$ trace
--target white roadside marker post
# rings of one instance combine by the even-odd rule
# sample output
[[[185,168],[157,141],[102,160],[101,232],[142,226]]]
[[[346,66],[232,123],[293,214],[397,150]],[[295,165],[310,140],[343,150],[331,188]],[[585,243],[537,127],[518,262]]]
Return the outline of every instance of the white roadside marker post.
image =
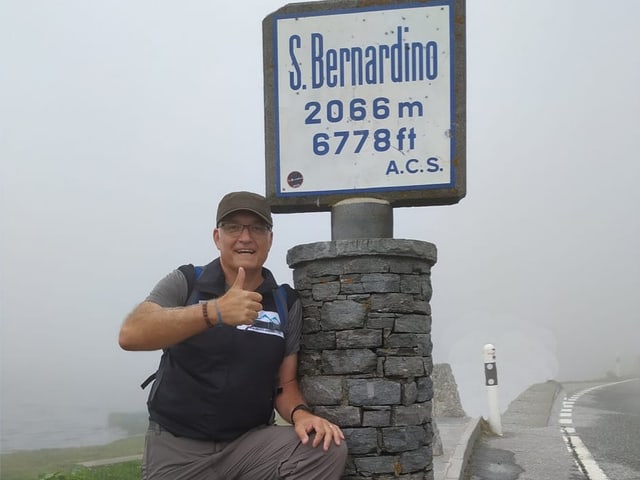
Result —
[[[498,398],[498,382],[496,364],[495,346],[491,344],[486,344],[484,347],[485,384],[487,389],[489,410],[489,424],[493,432],[502,437],[502,429]]]

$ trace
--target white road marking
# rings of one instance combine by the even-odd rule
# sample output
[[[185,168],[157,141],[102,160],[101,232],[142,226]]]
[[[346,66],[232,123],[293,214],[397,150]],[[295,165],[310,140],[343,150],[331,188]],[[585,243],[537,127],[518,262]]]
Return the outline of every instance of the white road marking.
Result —
[[[569,399],[565,398],[563,402],[563,408],[559,416],[568,418],[560,418],[559,421],[564,440],[568,448],[572,453],[579,468],[588,480],[609,480],[609,478],[602,470],[580,438],[576,433],[575,428],[566,425],[572,425],[572,419],[573,407],[576,401],[583,395],[592,391],[609,386],[636,380],[632,379],[595,386],[581,391],[571,396]]]

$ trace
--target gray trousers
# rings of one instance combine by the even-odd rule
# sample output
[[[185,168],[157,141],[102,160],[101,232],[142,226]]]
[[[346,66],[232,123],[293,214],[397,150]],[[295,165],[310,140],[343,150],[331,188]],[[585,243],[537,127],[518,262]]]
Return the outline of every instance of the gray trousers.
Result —
[[[347,458],[347,448],[344,440],[339,447],[332,443],[328,451],[324,451],[322,444],[315,448],[311,446],[313,435],[307,445],[302,445],[292,426],[265,426],[250,431],[231,442],[213,442],[197,440],[174,436],[152,421],[146,434],[142,468],[142,480],[275,480],[279,479],[296,480],[340,480]]]

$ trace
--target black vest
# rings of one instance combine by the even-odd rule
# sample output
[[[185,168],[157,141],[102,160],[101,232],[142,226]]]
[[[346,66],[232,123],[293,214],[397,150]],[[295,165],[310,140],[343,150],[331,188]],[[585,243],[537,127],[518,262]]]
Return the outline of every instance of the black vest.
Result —
[[[264,282],[257,290],[263,297],[262,303],[265,313],[262,324],[269,324],[268,328],[256,328],[242,329],[225,325],[213,327],[165,350],[147,402],[151,420],[156,422],[175,435],[196,439],[219,441],[231,441],[251,429],[271,422],[278,379],[278,371],[284,357],[285,345],[283,335],[276,322],[272,322],[274,314],[277,310],[273,292],[277,285],[273,276],[267,269],[263,269]],[[218,258],[205,267],[200,277],[196,282],[187,304],[219,297],[225,294],[225,280]],[[295,300],[292,290],[287,288],[288,309]]]

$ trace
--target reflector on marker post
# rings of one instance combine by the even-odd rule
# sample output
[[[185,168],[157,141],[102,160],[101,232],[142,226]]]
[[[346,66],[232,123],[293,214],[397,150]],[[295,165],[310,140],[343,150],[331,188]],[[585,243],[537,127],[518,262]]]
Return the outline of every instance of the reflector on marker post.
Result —
[[[486,344],[484,348],[485,384],[487,389],[489,409],[489,424],[493,432],[501,436],[502,434],[502,429],[498,398],[498,383],[495,348],[493,344]]]

